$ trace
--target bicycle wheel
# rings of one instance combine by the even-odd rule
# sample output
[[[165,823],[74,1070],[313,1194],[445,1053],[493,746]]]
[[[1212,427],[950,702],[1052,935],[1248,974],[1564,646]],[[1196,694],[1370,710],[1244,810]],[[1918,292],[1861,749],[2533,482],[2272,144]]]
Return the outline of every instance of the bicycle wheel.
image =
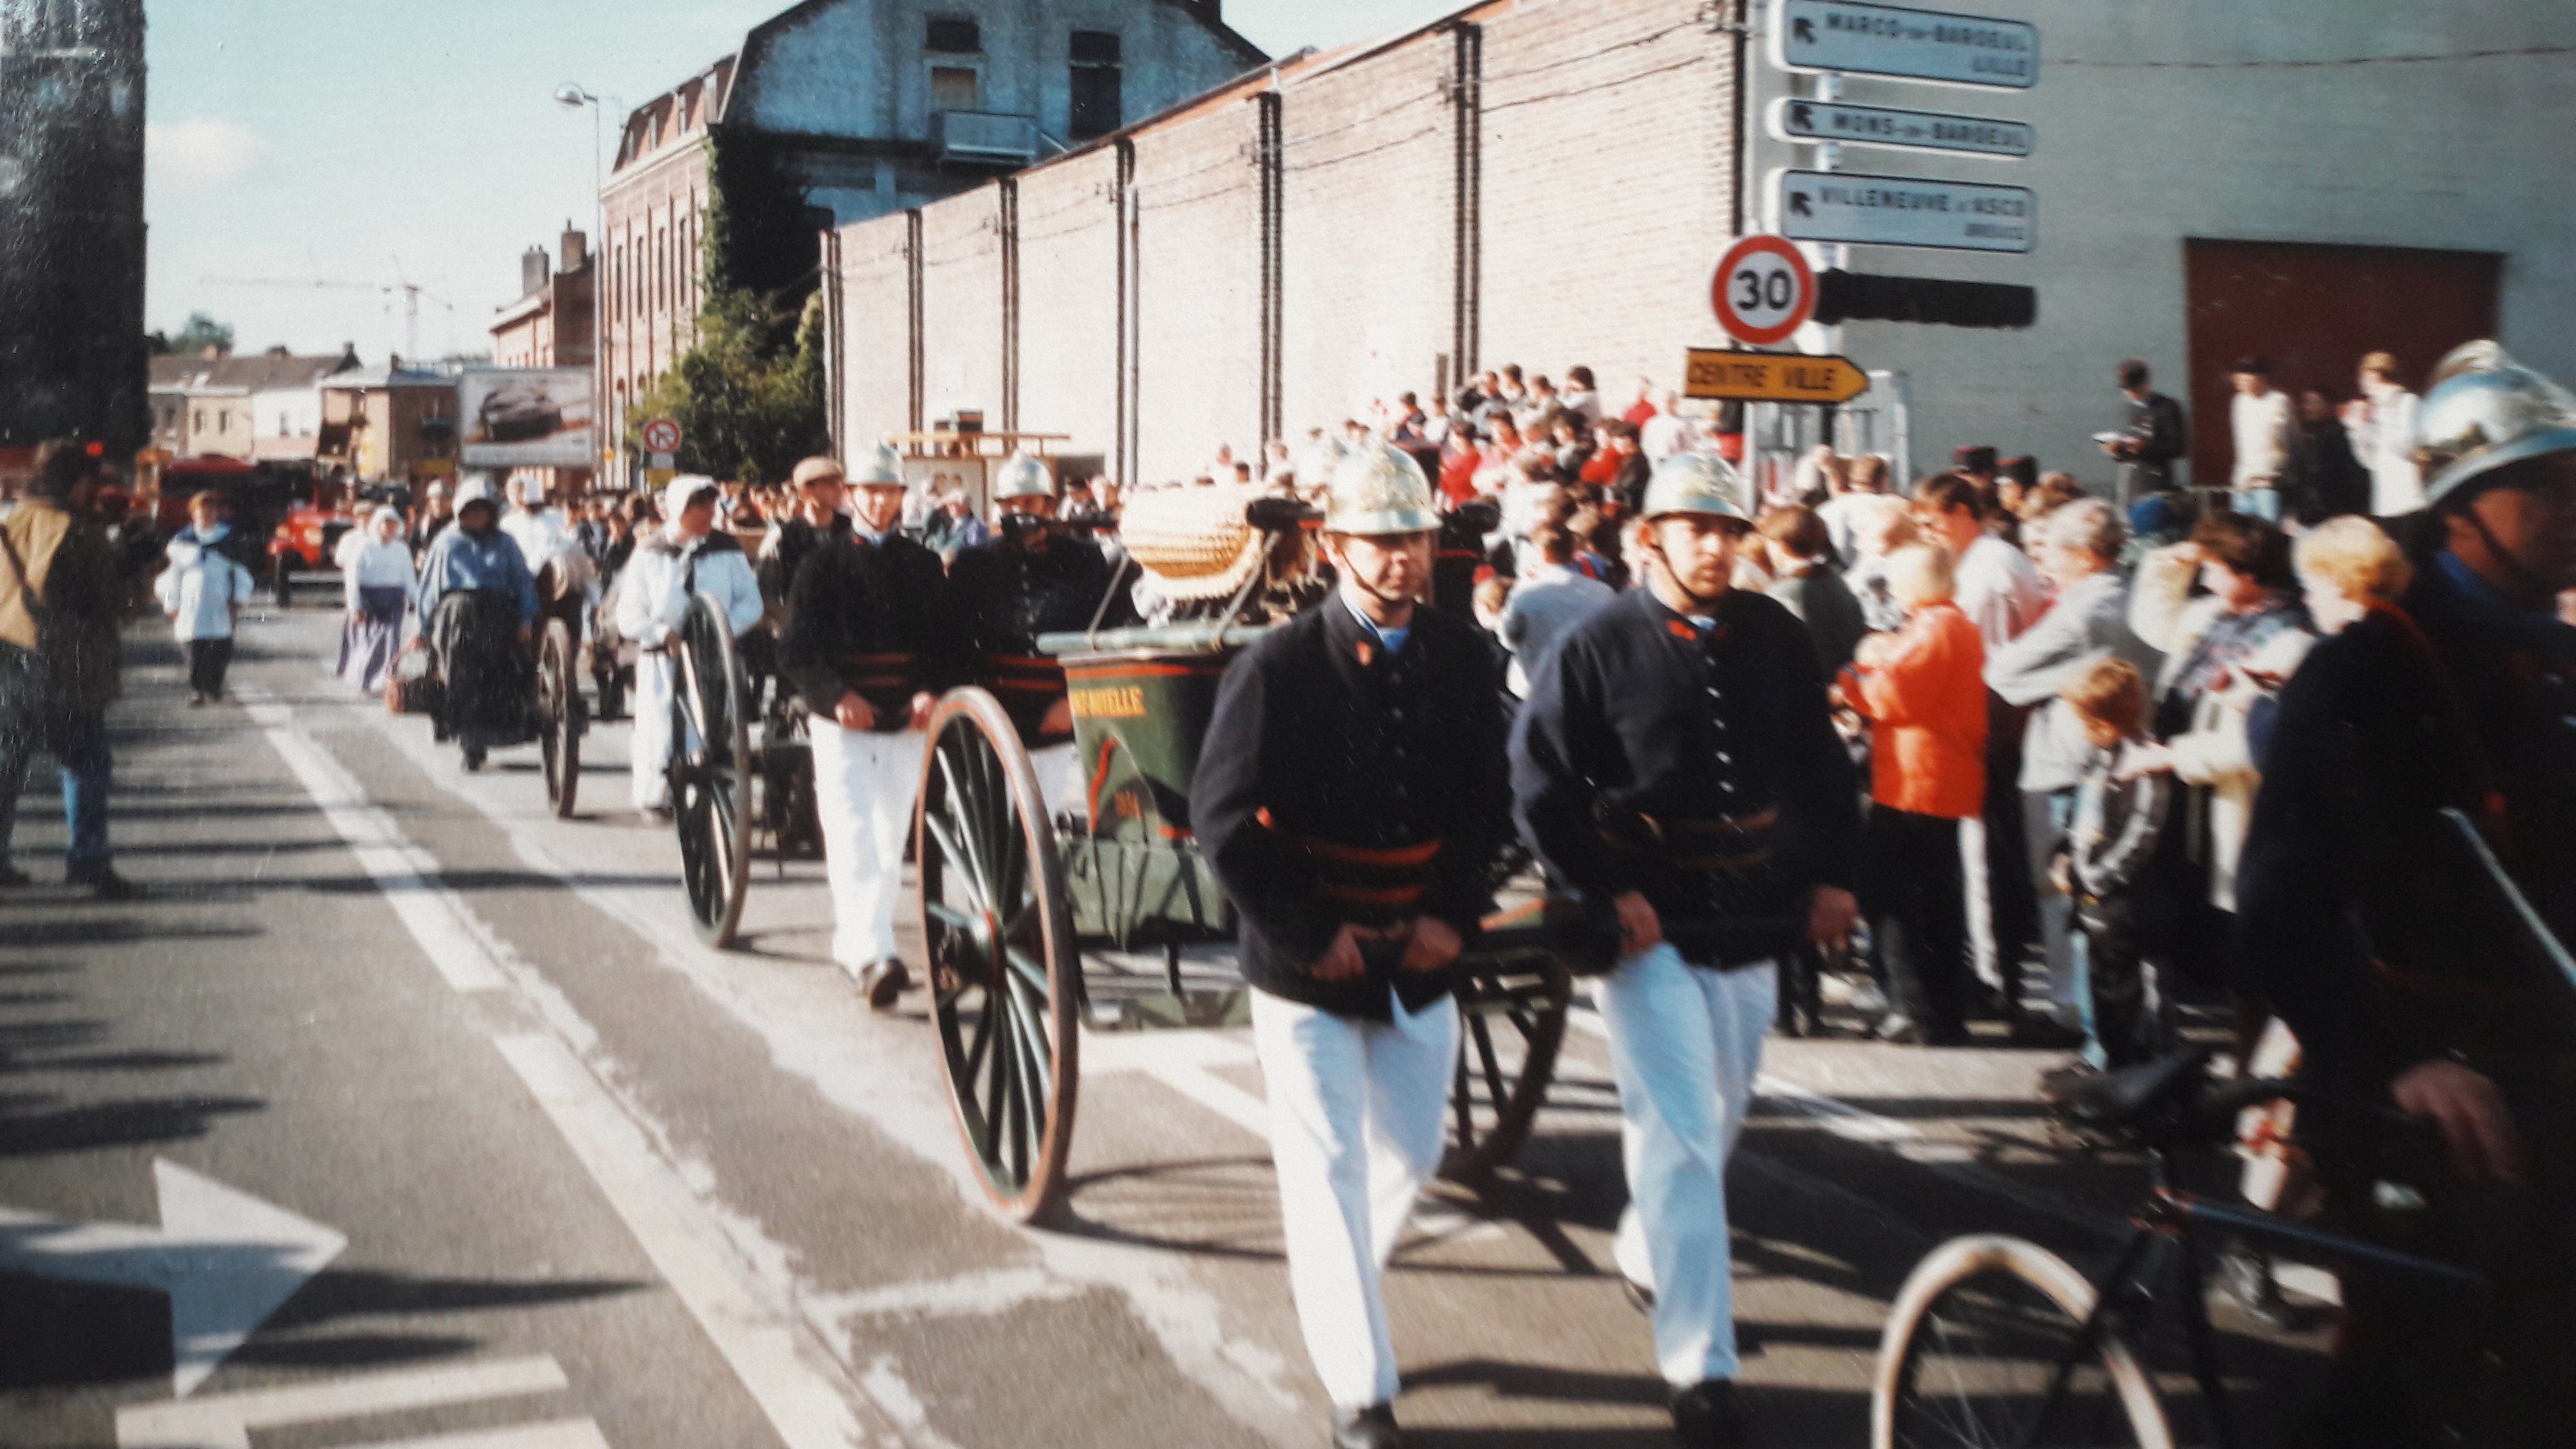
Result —
[[[2173,1449],[2171,1431],[2151,1383],[2118,1329],[2106,1323],[2088,1353],[2077,1354],[2082,1325],[2094,1310],[2095,1288],[2066,1262],[2034,1244],[2002,1236],[1970,1236],[1947,1242],[1919,1263],[1895,1301],[1882,1342],[1872,1400],[1872,1449],[2096,1449]],[[2064,1387],[2052,1403],[2051,1390],[2063,1371]]]

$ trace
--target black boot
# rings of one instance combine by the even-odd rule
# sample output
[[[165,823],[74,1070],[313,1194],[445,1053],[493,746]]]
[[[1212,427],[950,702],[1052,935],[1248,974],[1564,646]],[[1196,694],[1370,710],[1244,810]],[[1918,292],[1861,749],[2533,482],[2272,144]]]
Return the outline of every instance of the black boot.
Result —
[[[1391,1405],[1382,1403],[1355,1410],[1335,1409],[1332,1442],[1334,1449],[1401,1449],[1402,1436],[1392,1413]]]
[[[1677,1442],[1686,1449],[1738,1449],[1747,1442],[1745,1418],[1730,1380],[1712,1379],[1674,1393],[1670,1401]]]

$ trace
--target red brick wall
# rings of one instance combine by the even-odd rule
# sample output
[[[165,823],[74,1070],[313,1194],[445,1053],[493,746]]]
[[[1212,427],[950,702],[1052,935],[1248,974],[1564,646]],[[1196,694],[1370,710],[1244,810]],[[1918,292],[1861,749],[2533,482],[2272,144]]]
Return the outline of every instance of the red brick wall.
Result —
[[[1573,363],[1592,366],[1609,401],[1623,407],[1638,373],[1677,383],[1685,346],[1710,340],[1706,279],[1728,232],[1734,151],[1729,43],[1702,18],[1699,0],[1507,0],[1468,17],[1482,26],[1480,361],[1558,377]],[[1285,433],[1294,440],[1407,390],[1429,394],[1456,332],[1455,36],[1437,29],[1377,55],[1284,70],[1280,394]],[[1261,82],[1135,134],[1137,348],[1128,380],[1141,426],[1131,476],[1148,483],[1191,476],[1225,443],[1246,457],[1259,447],[1263,411]],[[1117,156],[1108,146],[1020,177],[1020,426],[1074,435],[1067,451],[1117,456]],[[999,426],[1003,399],[999,190],[990,187],[925,208],[925,348],[930,418],[978,406]],[[848,417],[853,441],[902,427],[908,397],[901,217],[844,231]]]
[[[933,425],[964,410],[982,411],[987,428],[1000,429],[1003,419],[1002,338],[1002,262],[999,185],[989,185],[924,209],[922,275],[925,337],[925,424]]]
[[[1369,420],[1368,405],[1409,390],[1432,395],[1439,355],[1452,350],[1456,110],[1446,93],[1455,41],[1436,33],[1395,51],[1295,82],[1283,96],[1284,214],[1282,417],[1293,444],[1313,426],[1336,427],[1345,417]]]
[[[1136,406],[1141,423],[1134,476],[1146,482],[1184,480],[1208,466],[1221,443],[1243,456],[1259,444],[1261,275],[1257,104],[1248,93],[1136,137],[1138,357],[1134,358]]]
[[[1678,385],[1687,345],[1714,341],[1707,282],[1728,235],[1732,163],[1731,59],[1726,38],[1699,21],[1694,0],[1627,0],[1615,5],[1563,2],[1518,6],[1486,26],[1484,62],[1482,362],[1517,362],[1562,384],[1566,366],[1591,365],[1607,399],[1625,407],[1639,372]]]
[[[1073,439],[1056,451],[1114,457],[1117,407],[1117,268],[1116,152],[1105,147],[1068,162],[1025,174],[1020,180],[1020,425],[1026,431],[1071,434]]]
[[[843,323],[843,351],[839,376],[844,390],[844,436],[839,440],[844,458],[855,461],[884,436],[910,430],[907,215],[899,213],[853,225],[842,232],[841,300]]]

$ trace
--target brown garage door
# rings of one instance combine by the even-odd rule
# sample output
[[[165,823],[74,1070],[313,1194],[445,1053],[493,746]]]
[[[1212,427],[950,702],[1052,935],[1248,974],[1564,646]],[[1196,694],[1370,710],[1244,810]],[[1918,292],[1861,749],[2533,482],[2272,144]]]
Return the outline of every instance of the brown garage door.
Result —
[[[2230,474],[2232,446],[2228,425],[2229,371],[2237,358],[2255,354],[2271,359],[2275,384],[2289,391],[2323,386],[2338,402],[2355,394],[2356,363],[2371,350],[2394,352],[2408,385],[2415,388],[2442,354],[2463,341],[2494,335],[2500,254],[2459,251],[2186,239],[2193,480],[2204,486],[2223,486]]]

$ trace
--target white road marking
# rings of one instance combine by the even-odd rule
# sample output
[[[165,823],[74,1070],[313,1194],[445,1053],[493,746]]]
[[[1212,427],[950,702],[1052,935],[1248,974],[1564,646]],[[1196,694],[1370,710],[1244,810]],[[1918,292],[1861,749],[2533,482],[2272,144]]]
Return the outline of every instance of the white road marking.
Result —
[[[174,1397],[185,1398],[276,1309],[344,1250],[348,1239],[329,1228],[165,1160],[154,1160],[161,1224],[156,1230],[120,1223],[71,1222],[0,1207],[0,1267],[43,1278],[142,1287],[166,1293],[170,1301]]]
[[[870,1443],[829,1372],[814,1364],[792,1317],[766,1301],[721,1246],[721,1234],[706,1224],[694,1195],[655,1152],[653,1144],[563,1043],[550,1034],[502,1037],[495,1043],[538,1101],[656,1266],[689,1308],[790,1447]]]
[[[611,1091],[582,1054],[595,1051],[596,1034],[560,995],[516,958],[456,893],[434,884],[436,861],[410,843],[388,814],[368,803],[363,787],[260,690],[238,690],[258,723],[450,984],[461,992],[512,991],[548,1031],[495,1037],[496,1045],[790,1449],[827,1449],[904,1441],[887,1420],[860,1424],[863,1392],[814,1336],[792,1300],[744,1256],[741,1232],[730,1232],[694,1191],[685,1169],[660,1148],[666,1137],[645,1112]]]
[[[608,1442],[591,1419],[567,1419],[547,1423],[395,1441],[385,1441],[348,1445],[343,1449],[609,1449]]]
[[[251,1432],[564,1390],[570,1386],[561,1368],[551,1357],[533,1357],[358,1376],[321,1383],[119,1408],[116,1420],[118,1449],[249,1449]]]
[[[993,1316],[1030,1304],[1071,1299],[1087,1290],[1036,1267],[975,1272],[941,1279],[900,1283],[862,1292],[809,1296],[804,1302],[808,1317],[845,1327],[860,1319]]]
[[[717,952],[699,942],[669,888],[598,884],[583,866],[556,854],[547,841],[565,826],[500,804],[501,784],[490,776],[458,777],[442,751],[380,710],[354,710],[354,716],[505,834],[525,867],[562,883],[575,899],[632,929],[654,949],[634,964],[669,968],[764,1042],[776,1067],[806,1082],[837,1110],[864,1121],[951,1181],[960,1211],[990,1215],[991,1209],[956,1136],[951,1105],[929,1059],[854,1049],[847,1021],[819,1010],[804,992],[780,989],[776,964]],[[1120,1293],[1175,1366],[1242,1424],[1287,1449],[1301,1449],[1312,1437],[1310,1411],[1289,1384],[1303,1376],[1303,1366],[1247,1338],[1222,1302],[1197,1282],[1186,1260],[1152,1247],[1062,1234],[1026,1235],[1050,1272],[1080,1288],[1104,1287]],[[734,1223],[731,1235],[777,1295],[808,1304],[787,1251],[758,1238],[755,1225]],[[838,1348],[855,1378],[861,1345],[836,1337],[842,1326],[828,1313],[807,1307],[807,1323]],[[560,999],[533,968],[513,967],[522,992]],[[1157,1033],[1176,1044],[1214,1034]]]

